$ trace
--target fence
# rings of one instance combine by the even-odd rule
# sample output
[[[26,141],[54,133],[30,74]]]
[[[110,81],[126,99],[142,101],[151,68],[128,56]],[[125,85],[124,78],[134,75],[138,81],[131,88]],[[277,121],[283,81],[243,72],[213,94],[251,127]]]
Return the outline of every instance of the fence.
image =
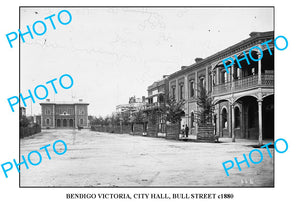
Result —
[[[41,132],[41,126],[39,125],[35,125],[37,126],[29,127],[20,127],[20,138],[22,138],[30,136],[35,134]]]

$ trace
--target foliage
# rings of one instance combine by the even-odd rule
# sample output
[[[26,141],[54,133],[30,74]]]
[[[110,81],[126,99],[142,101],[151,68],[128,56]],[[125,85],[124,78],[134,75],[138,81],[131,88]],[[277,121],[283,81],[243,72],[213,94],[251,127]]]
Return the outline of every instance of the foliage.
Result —
[[[120,115],[121,119],[124,125],[125,124],[126,125],[130,123],[130,113],[126,112],[122,112]]]
[[[91,125],[103,125],[104,120],[103,117],[99,116],[99,118],[95,117],[94,115],[92,119],[90,122]]]
[[[146,113],[145,113],[141,110],[139,110],[135,112],[132,114],[132,119],[130,120],[134,123],[145,123],[147,121],[146,118]]]
[[[197,118],[198,116],[198,125],[200,125],[211,124],[212,120],[212,116],[214,112],[214,107],[213,100],[210,95],[206,90],[205,87],[200,87],[198,94],[197,101],[197,105],[198,105],[200,109]]]
[[[27,127],[30,123],[29,119],[24,115],[22,116],[20,116],[20,127]]]
[[[151,108],[147,113],[147,118],[149,123],[154,124],[156,124],[158,120],[159,112],[159,110],[154,108]]]
[[[177,100],[173,97],[168,96],[170,97],[168,98],[167,98],[163,107],[163,113],[164,113],[166,117],[166,121],[170,122],[174,124],[179,122],[181,121],[181,117],[184,116],[184,112],[182,109],[184,105],[185,100],[175,101]]]

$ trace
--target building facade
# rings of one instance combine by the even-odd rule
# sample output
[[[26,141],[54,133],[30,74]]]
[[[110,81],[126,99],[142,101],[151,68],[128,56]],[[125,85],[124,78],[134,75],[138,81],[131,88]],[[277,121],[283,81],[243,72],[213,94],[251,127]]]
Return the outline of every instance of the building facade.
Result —
[[[48,99],[47,98],[46,102],[40,103],[41,107],[41,127],[44,128],[77,128],[78,126],[86,128],[88,128],[88,105],[90,104],[82,102],[82,99],[79,99],[79,102],[69,103],[62,103],[52,102]]]
[[[147,99],[147,104],[144,108],[144,110],[149,110],[158,108],[165,102],[166,98],[166,97],[169,93],[168,87],[169,89],[168,79],[168,75],[164,75],[163,77],[164,78],[160,80],[155,82],[147,88],[148,95],[146,99]],[[165,115],[160,115],[157,121],[158,125],[158,132],[159,136],[161,136],[165,134],[166,130],[166,122],[164,116]]]
[[[146,100],[145,96],[142,96],[142,98],[136,98],[135,96],[131,96],[133,97],[130,97],[128,103],[126,104],[121,104],[116,106],[116,113],[125,114],[131,115],[133,112],[143,109],[143,108],[146,104]]]
[[[215,134],[221,137],[231,137],[234,142],[236,138],[258,139],[260,142],[265,138],[274,138],[274,46],[273,42],[274,38],[274,31],[269,32],[256,32],[250,33],[250,37],[215,54],[206,58],[196,58],[195,63],[189,66],[182,66],[180,70],[168,76],[168,87],[169,95],[173,97],[177,100],[185,100],[184,110],[185,115],[182,119],[181,125],[187,125],[190,130],[190,134],[197,135],[197,113],[200,110],[197,105],[197,98],[200,88],[204,87],[209,93],[213,99],[215,106],[213,121],[215,128]],[[228,69],[229,73],[226,70],[222,61],[229,57],[234,58],[234,64]],[[255,46],[261,48],[262,53],[256,48],[251,53],[251,57],[258,60],[263,55],[261,60],[254,61],[250,59],[249,50]],[[270,40],[273,40],[267,44],[269,46],[261,44]],[[149,93],[148,99],[152,97]],[[245,59],[246,56],[249,60]]]

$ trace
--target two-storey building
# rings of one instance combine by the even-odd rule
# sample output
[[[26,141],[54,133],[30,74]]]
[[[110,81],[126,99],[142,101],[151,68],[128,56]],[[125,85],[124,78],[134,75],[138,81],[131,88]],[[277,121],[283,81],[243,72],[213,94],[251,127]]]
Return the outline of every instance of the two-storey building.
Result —
[[[86,128],[88,128],[88,103],[84,103],[80,98],[78,102],[66,103],[67,102],[61,103],[55,102],[51,102],[50,99],[46,99],[46,102],[40,103],[41,107],[41,127],[44,128],[77,128],[78,126]]]
[[[214,121],[216,135],[223,137],[232,137],[233,142],[237,138],[242,138],[257,139],[261,142],[263,138],[273,138],[274,134],[274,47],[273,42],[268,43],[269,48],[265,45],[260,44],[270,40],[274,41],[274,31],[268,32],[255,32],[251,33],[249,38],[231,46],[206,58],[196,58],[195,63],[189,66],[182,66],[180,70],[168,76],[168,86],[169,94],[178,100],[185,99],[184,109],[185,115],[182,119],[182,125],[188,125],[190,130],[190,134],[197,135],[197,113],[199,109],[197,105],[197,97],[200,89],[200,85],[206,89],[213,99],[215,106]],[[255,46],[260,47],[263,52],[263,56],[261,60],[255,61],[250,60],[249,53],[249,49]],[[234,59],[234,65],[229,68],[229,74],[225,69],[222,60],[230,57]],[[254,48],[251,54],[252,58],[257,59],[261,57],[260,52]],[[250,61],[245,60],[245,53]],[[237,61],[241,64],[239,68]],[[148,95],[149,100],[152,95]]]

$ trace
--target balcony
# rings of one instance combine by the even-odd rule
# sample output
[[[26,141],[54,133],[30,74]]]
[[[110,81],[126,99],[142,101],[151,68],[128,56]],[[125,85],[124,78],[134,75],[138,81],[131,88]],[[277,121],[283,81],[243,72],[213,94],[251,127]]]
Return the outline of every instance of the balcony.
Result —
[[[262,74],[261,77],[261,82],[259,85],[258,79],[258,75],[249,76],[238,80],[234,80],[233,82],[229,82],[222,84],[217,85],[213,87],[213,96],[218,95],[220,95],[230,93],[239,92],[245,90],[261,87],[270,87],[270,88],[274,87],[274,75],[273,73],[269,73],[267,74]]]
[[[147,103],[147,104],[143,106],[142,110],[150,110],[158,108],[162,106],[164,104],[157,102],[153,103]]]

